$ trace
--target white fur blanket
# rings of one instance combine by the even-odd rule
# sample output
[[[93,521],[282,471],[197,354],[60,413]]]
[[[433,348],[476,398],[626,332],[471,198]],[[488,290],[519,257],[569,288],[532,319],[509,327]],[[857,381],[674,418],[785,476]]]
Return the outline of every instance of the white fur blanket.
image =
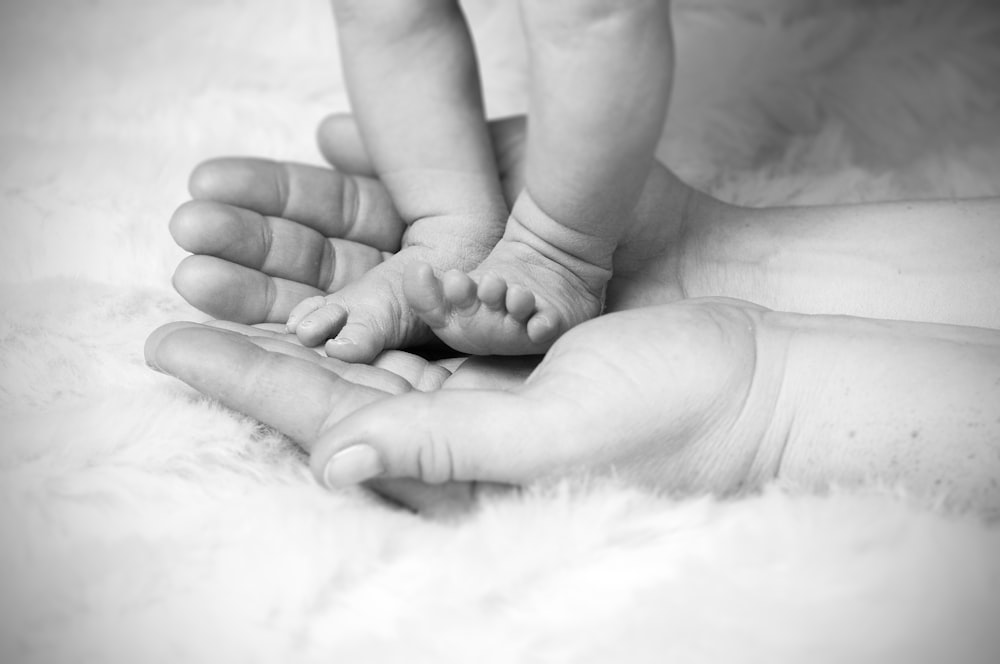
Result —
[[[227,153],[317,162],[312,129],[323,113],[346,108],[328,7],[322,0],[49,0],[0,2],[0,420],[0,661],[54,663],[407,661],[490,662],[1000,662],[1000,529],[884,486],[808,494],[783,486],[737,501],[656,496],[609,485],[564,487],[497,501],[462,521],[442,523],[390,509],[357,491],[326,493],[311,480],[297,451],[286,440],[143,366],[141,348],[148,331],[172,318],[204,319],[169,289],[171,269],[182,257],[165,230],[170,212],[185,199],[186,174],[199,159]],[[687,180],[730,200],[753,204],[1000,193],[1000,9],[995,1],[688,0],[675,6],[680,70],[662,154]],[[523,59],[511,10],[480,1],[469,6],[481,42],[490,109],[499,115],[522,108]]]

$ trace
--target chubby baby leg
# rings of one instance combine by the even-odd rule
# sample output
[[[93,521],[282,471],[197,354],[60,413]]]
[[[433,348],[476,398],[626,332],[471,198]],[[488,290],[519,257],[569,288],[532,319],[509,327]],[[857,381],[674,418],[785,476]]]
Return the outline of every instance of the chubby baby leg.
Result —
[[[612,258],[652,167],[654,151],[663,127],[672,76],[672,50],[669,3],[653,0],[521,0],[533,67],[531,83],[525,190],[516,201],[503,236],[486,260],[467,276],[475,288],[453,276],[432,278],[426,270],[411,273],[414,279],[405,290],[409,303],[442,340],[461,351],[518,354],[542,352],[564,331],[602,312],[604,289],[612,273]]]
[[[329,339],[327,353],[344,361],[370,361],[382,349],[405,347],[430,334],[408,305],[402,291],[402,280],[408,264],[425,261],[441,269],[471,269],[485,257],[501,235],[506,208],[483,110],[476,60],[468,27],[457,1],[369,0],[334,0],[346,84],[357,116],[360,132],[377,173],[407,227],[400,252],[350,286],[331,295],[307,299],[293,310],[287,324],[303,343],[314,346]]]

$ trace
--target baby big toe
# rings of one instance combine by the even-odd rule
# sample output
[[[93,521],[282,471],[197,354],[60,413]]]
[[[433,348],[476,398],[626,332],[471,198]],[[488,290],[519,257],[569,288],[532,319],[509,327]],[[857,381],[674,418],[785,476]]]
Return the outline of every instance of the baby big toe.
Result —
[[[358,363],[367,363],[372,361],[381,351],[385,349],[386,343],[383,337],[373,332],[370,325],[363,323],[352,322],[343,326],[335,338],[328,340],[324,347],[325,353],[330,357],[347,362]]]
[[[295,333],[303,344],[310,347],[319,345],[337,333],[345,324],[347,317],[347,312],[342,306],[330,304],[317,309],[302,319],[296,327]]]
[[[289,333],[294,333],[303,320],[326,304],[325,297],[317,295],[303,300],[293,308],[288,317],[286,324],[286,328]]]

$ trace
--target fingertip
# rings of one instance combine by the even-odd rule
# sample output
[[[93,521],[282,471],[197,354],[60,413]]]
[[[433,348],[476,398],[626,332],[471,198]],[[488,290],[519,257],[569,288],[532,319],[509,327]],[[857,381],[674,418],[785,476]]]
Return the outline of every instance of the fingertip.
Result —
[[[248,310],[251,298],[234,299],[228,295],[233,292],[242,292],[248,296],[252,286],[240,278],[240,274],[229,262],[210,256],[196,254],[184,258],[178,265],[171,279],[172,285],[178,294],[194,307],[214,317],[246,323],[259,321],[254,319],[259,312]]]
[[[326,488],[331,489],[343,488],[356,485],[381,476],[385,473],[385,465],[378,451],[373,446],[362,444],[355,444],[342,449],[331,456],[322,464],[311,465],[314,475]]]
[[[197,254],[220,255],[234,243],[234,239],[241,231],[240,219],[235,215],[233,209],[227,205],[213,201],[201,200],[192,200],[184,203],[175,210],[168,224],[169,232],[176,243],[186,251]]]
[[[197,200],[212,199],[219,190],[225,179],[225,164],[229,162],[227,158],[214,158],[199,163],[192,171],[188,180],[188,189],[191,196]]]
[[[196,323],[185,321],[175,321],[161,326],[154,330],[147,338],[144,344],[144,358],[147,365],[151,368],[161,373],[165,373],[159,354],[162,345],[165,339],[177,331],[181,329],[200,326]]]
[[[319,150],[325,159],[338,170],[348,174],[374,177],[376,173],[353,116],[349,114],[337,113],[324,117],[317,126],[316,139]]]
[[[173,213],[168,223],[168,230],[175,243],[187,251],[194,251],[187,246],[191,244],[190,239],[194,237],[198,228],[197,217],[197,209],[195,201],[187,201],[178,207]]]
[[[280,171],[281,165],[266,159],[246,157],[219,157],[202,162],[191,173],[188,183],[189,192],[195,201],[204,201],[208,200],[228,204],[255,211],[261,214],[276,216],[281,214],[285,206],[274,184],[276,170]]]
[[[165,325],[154,331],[146,341],[144,353],[147,364],[159,372],[177,377],[205,393],[201,380],[216,377],[211,371],[225,365],[231,372],[234,356],[245,354],[248,346],[253,346],[242,336],[231,331],[195,323],[181,321]]]
[[[184,258],[177,266],[171,278],[171,283],[176,292],[192,305],[201,310],[211,298],[205,294],[206,285],[213,283],[212,276],[215,271],[212,260],[200,255],[192,255]]]

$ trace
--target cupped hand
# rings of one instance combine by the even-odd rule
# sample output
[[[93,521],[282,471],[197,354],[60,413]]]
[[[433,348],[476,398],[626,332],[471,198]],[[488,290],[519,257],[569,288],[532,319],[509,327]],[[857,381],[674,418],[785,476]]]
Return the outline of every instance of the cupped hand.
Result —
[[[301,345],[295,335],[284,332],[284,325],[270,324],[251,326],[225,321],[213,321],[203,324],[184,322],[169,323],[153,332],[146,342],[146,360],[153,368],[173,375],[200,391],[283,432],[305,450],[310,450],[320,430],[368,403],[412,391],[430,391],[456,389],[510,389],[522,383],[538,363],[538,358],[459,357],[430,361],[418,355],[398,350],[383,351],[370,365],[343,362]],[[365,485],[388,499],[430,515],[466,510],[480,494],[507,491],[513,487],[479,482],[457,482],[434,486],[406,479],[374,479]]]
[[[191,304],[216,318],[249,324],[285,322],[293,308],[306,298],[332,293],[354,282],[399,250],[405,226],[383,186],[373,178],[372,165],[350,116],[330,116],[318,128],[318,144],[325,157],[336,169],[250,158],[219,158],[200,164],[191,175],[190,187],[193,200],[177,208],[169,228],[177,244],[193,254],[179,265],[174,276],[175,289]],[[704,198],[659,164],[655,165],[615,257],[615,276],[609,287],[607,309],[612,311],[639,305],[668,302],[683,297],[681,265],[683,226],[691,221],[692,201]],[[524,118],[511,118],[491,123],[490,128],[505,195],[511,203],[523,186]]]
[[[776,474],[781,442],[768,438],[783,367],[784,340],[779,327],[769,323],[769,311],[731,299],[692,300],[607,315],[576,327],[559,340],[525,381],[523,360],[500,358],[465,364],[455,372],[404,353],[385,353],[373,367],[345,364],[271,336],[253,338],[225,330],[187,324],[162,327],[149,338],[146,351],[150,364],[233,408],[278,428],[309,450],[316,476],[329,487],[377,480],[384,491],[417,509],[472,501],[477,486],[514,486],[573,474],[612,474],[626,482],[665,490],[731,492],[758,485]]]

